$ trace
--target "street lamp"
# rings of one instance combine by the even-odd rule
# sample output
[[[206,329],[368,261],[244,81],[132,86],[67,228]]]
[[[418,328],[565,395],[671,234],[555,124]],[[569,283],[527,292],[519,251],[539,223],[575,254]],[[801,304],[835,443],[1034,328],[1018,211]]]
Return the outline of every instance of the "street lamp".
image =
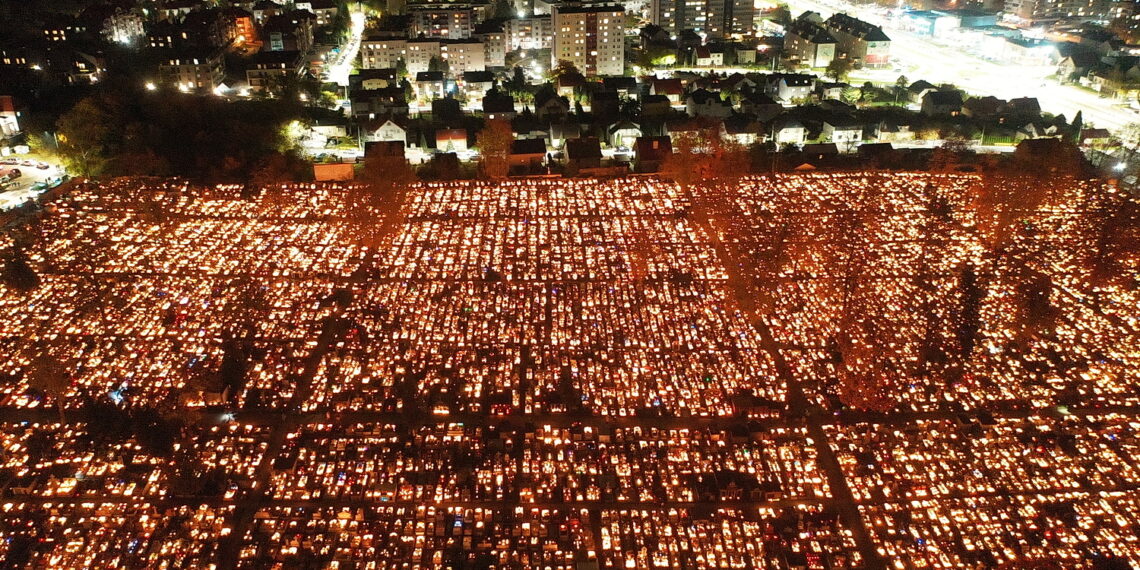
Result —
[[[155,83],[148,80],[145,84],[145,89],[148,91],[154,91],[158,88],[157,87]]]
[[[1116,164],[1113,168],[1116,172],[1120,172],[1124,171],[1126,167],[1126,163],[1122,162]]]

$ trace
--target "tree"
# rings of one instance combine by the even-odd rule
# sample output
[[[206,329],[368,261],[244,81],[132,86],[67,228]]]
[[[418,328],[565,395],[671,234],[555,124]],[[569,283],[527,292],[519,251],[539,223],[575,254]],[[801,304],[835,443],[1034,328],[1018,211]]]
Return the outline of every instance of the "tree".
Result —
[[[895,100],[896,104],[900,100],[905,101],[909,83],[909,79],[904,75],[900,75],[896,80],[894,89],[895,93]]]
[[[39,277],[29,263],[25,254],[21,250],[17,249],[8,255],[4,261],[3,282],[8,286],[19,291],[29,291],[39,286],[40,282]]]
[[[366,156],[364,168],[360,177],[361,184],[349,188],[345,195],[348,225],[357,243],[374,251],[379,244],[381,238],[391,230],[399,226],[403,203],[408,187],[416,181],[416,176],[404,156],[378,156]]]
[[[567,60],[559,59],[556,64],[551,69],[549,75],[551,79],[555,81],[560,78],[567,75],[580,75],[580,72],[573,63]]]
[[[405,59],[401,57],[397,59],[395,66],[395,70],[397,79],[403,81],[408,77],[408,72],[407,65]]]
[[[40,345],[41,352],[30,363],[25,372],[25,380],[29,387],[41,393],[52,397],[55,401],[61,422],[64,422],[64,406],[63,401],[70,386],[69,366],[52,354],[48,346]]]
[[[826,67],[827,74],[833,77],[838,82],[844,81],[854,66],[849,59],[836,57],[832,59]]]
[[[445,77],[450,75],[450,66],[447,60],[432,55],[428,63],[428,72],[442,72]]]
[[[513,132],[509,121],[502,119],[488,120],[484,127],[477,135],[477,146],[481,154],[484,173],[488,176],[494,178],[506,177],[509,169],[509,156],[511,145],[514,139]]]
[[[509,19],[515,16],[515,11],[510,0],[496,0],[493,4],[493,8],[492,19]]]
[[[108,158],[113,152],[115,134],[120,132],[122,126],[113,112],[108,109],[106,99],[93,96],[82,100],[60,118],[57,124],[60,156],[70,171],[81,176],[96,176],[102,173],[107,166]]]

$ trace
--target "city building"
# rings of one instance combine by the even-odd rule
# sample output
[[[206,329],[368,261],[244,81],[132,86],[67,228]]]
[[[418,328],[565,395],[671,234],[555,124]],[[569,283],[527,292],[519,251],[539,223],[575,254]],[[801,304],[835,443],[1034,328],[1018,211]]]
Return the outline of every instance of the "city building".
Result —
[[[837,42],[834,36],[823,26],[807,18],[799,18],[791,23],[785,30],[784,41],[784,49],[787,56],[809,67],[820,68],[828,66],[835,56]]]
[[[879,27],[842,13],[836,13],[826,20],[823,25],[836,40],[836,56],[850,59],[856,66],[879,67],[886,67],[889,63],[890,47],[890,39]]]
[[[502,23],[493,21],[484,23],[477,26],[473,36],[483,42],[485,63],[487,67],[505,67],[505,58],[507,51],[506,34]]]
[[[294,4],[297,9],[304,10],[310,12],[316,16],[316,22],[318,26],[328,25],[337,17],[339,9],[337,3],[333,0],[298,0]]]
[[[247,82],[250,90],[255,93],[272,92],[290,76],[296,77],[301,73],[302,65],[301,53],[294,51],[271,51],[267,52],[260,52],[253,57],[246,71]]]
[[[457,75],[465,72],[476,71],[483,71],[487,68],[485,47],[483,43],[476,38],[441,42],[440,57],[447,62],[450,73]]]
[[[625,11],[621,5],[594,5],[590,6],[555,6],[552,10],[554,36],[551,57],[551,65],[556,66],[559,60],[568,61],[584,74],[592,76],[601,75],[620,75],[624,73],[624,27]]]
[[[682,30],[692,30],[707,37],[727,37],[737,35],[752,35],[756,13],[754,2],[747,0],[652,0],[650,4],[650,17],[653,24],[661,27],[670,35],[674,37],[679,36]]]
[[[548,16],[535,16],[533,17],[509,20],[504,23],[506,38],[507,51],[547,49],[551,47],[553,39],[552,19]]]
[[[287,13],[275,15],[266,20],[262,28],[263,49],[267,51],[299,51],[303,53],[308,51],[312,45],[314,36],[315,16],[308,12],[300,10],[294,10]]]
[[[369,36],[361,41],[360,54],[362,69],[371,69],[398,68],[400,60],[407,61],[408,40],[403,38],[393,38],[377,36]]]
[[[410,37],[418,37],[444,39],[466,39],[471,37],[477,24],[482,20],[486,8],[478,9],[473,5],[463,4],[421,4],[408,7]]]
[[[103,20],[102,29],[102,36],[109,42],[132,45],[142,38],[145,33],[144,24],[142,16],[133,10],[125,10],[117,8]]]
[[[1005,0],[1003,10],[1003,20],[1021,27],[1029,27],[1046,22],[1075,18],[1098,18],[1111,17],[1114,13],[1118,13],[1125,8],[1112,0]]]
[[[8,137],[16,134],[20,132],[19,119],[21,114],[14,101],[13,97],[6,95],[0,95],[0,136]]]
[[[225,71],[223,53],[217,50],[191,49],[179,50],[170,50],[160,61],[158,68],[159,79],[162,84],[172,86],[184,91],[211,92],[224,82]]]

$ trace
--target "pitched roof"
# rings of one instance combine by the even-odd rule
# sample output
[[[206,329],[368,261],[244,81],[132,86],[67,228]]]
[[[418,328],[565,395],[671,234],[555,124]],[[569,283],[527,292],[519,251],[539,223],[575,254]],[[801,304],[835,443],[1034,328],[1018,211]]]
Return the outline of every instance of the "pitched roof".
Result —
[[[826,28],[810,20],[804,19],[797,19],[790,24],[786,30],[786,34],[792,34],[810,42],[816,44],[833,44],[837,41]]]
[[[515,155],[538,154],[545,154],[547,150],[545,140],[534,138],[532,139],[517,139],[512,141],[510,154]]]
[[[595,137],[582,137],[584,138],[570,139],[566,140],[565,144],[567,156],[570,159],[599,158],[602,157],[599,139]]]
[[[865,41],[890,41],[890,38],[884,33],[880,27],[858,19],[843,13],[838,13],[833,15],[825,21],[824,25],[833,32],[838,31],[846,33],[859,38]]]

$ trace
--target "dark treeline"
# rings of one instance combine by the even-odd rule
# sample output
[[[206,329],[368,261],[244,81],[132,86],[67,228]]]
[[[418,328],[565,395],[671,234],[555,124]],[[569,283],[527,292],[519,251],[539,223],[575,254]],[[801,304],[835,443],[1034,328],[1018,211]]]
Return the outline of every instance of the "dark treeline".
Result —
[[[302,177],[305,168],[286,132],[289,124],[302,116],[302,107],[275,101],[229,101],[213,96],[199,96],[165,92],[150,92],[117,87],[104,89],[81,100],[58,120],[59,154],[73,173],[84,176],[112,176],[135,175],[179,176],[206,183],[255,181],[261,182]]]

